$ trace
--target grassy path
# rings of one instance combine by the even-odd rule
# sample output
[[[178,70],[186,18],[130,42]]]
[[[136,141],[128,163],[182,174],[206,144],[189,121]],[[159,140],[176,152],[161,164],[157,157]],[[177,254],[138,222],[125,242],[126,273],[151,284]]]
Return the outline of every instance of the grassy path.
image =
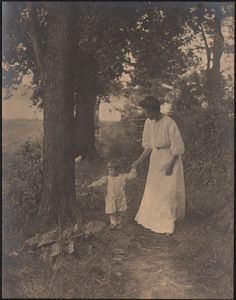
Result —
[[[193,211],[188,213],[184,221],[176,226],[176,230],[173,236],[167,237],[150,231],[137,224],[134,220],[140,203],[145,185],[148,162],[139,169],[139,177],[127,186],[127,193],[129,197],[128,208],[123,221],[123,230],[119,232],[113,232],[100,238],[106,245],[105,255],[108,263],[118,277],[119,284],[117,290],[111,293],[112,287],[101,294],[102,297],[123,298],[168,299],[227,299],[232,297],[232,273],[226,270],[217,257],[214,244],[217,239],[223,243],[229,241],[229,237],[211,229],[211,212],[200,208],[201,212]],[[106,171],[105,163],[111,157],[118,157],[122,159],[127,171],[141,149],[132,146],[133,151],[129,150],[130,142],[119,127],[119,135],[114,137],[110,144],[103,144],[103,149],[107,149],[105,158],[97,168],[97,177],[104,175]],[[188,203],[209,203],[213,202],[218,193],[214,188],[207,190],[203,187],[186,187],[186,196]],[[90,218],[109,222],[103,212],[103,205],[91,213]],[[116,260],[115,248],[121,252]],[[99,198],[103,204],[104,194],[100,193]],[[84,168],[88,171],[89,167],[85,162]],[[109,140],[104,136],[103,141]],[[118,133],[114,129],[113,133]]]
[[[109,240],[105,235],[106,253],[106,258],[115,274],[119,274],[120,286],[114,293],[108,294],[104,293],[101,297],[124,298],[159,299],[227,299],[232,297],[232,289],[230,283],[230,274],[222,273],[222,268],[213,257],[213,252],[211,248],[212,237],[210,238],[214,233],[206,231],[207,221],[197,215],[181,224],[178,224],[174,236],[168,237],[154,233],[136,224],[134,218],[137,211],[141,195],[140,189],[143,185],[144,178],[129,187],[130,202],[129,203],[129,209],[124,219],[123,226],[123,230],[119,232],[111,232]],[[117,260],[113,260],[117,257],[115,249],[119,249],[118,253],[121,253]],[[102,220],[106,219],[97,215],[95,218]]]

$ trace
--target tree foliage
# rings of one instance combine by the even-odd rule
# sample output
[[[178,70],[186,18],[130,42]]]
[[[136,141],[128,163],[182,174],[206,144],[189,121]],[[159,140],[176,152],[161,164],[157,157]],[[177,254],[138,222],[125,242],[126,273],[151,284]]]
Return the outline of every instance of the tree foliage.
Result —
[[[103,95],[107,93],[107,89],[111,81],[119,77],[123,71],[123,64],[127,59],[126,55],[128,46],[127,41],[132,29],[135,25],[138,17],[143,11],[142,4],[136,3],[132,4],[126,3],[93,3],[95,2],[81,3],[70,3],[76,15],[76,20],[73,26],[73,42],[75,45],[75,52],[70,54],[75,58],[74,78],[80,70],[79,62],[87,58],[93,58],[97,64],[98,80],[97,95]],[[33,48],[34,41],[33,36],[37,33],[39,44],[39,53],[45,53],[46,46],[48,41],[48,2],[42,2],[32,3],[31,11],[26,2],[4,3],[3,38],[4,47],[3,50],[3,61],[4,65],[3,74],[3,86],[8,89],[13,86],[20,83],[24,75],[32,71],[34,75],[33,80],[33,86],[35,89],[34,99],[38,99],[42,92],[40,83],[41,81],[39,68],[40,60],[43,60],[43,55],[37,56]]]
[[[220,66],[224,43],[221,26],[223,18],[230,15],[230,5],[214,3],[197,3],[137,2],[98,3],[94,2],[72,2],[68,5],[58,1],[55,6],[48,2],[4,2],[3,35],[3,86],[9,91],[21,83],[24,75],[33,74],[32,85],[34,89],[33,100],[35,104],[40,104],[44,109],[44,205],[51,213],[53,220],[66,216],[69,220],[72,204],[75,200],[74,179],[75,134],[78,126],[80,131],[78,137],[81,144],[89,140],[89,146],[94,145],[94,107],[97,98],[106,96],[112,92],[119,93],[122,88],[118,81],[124,72],[128,72],[132,80],[125,93],[135,107],[139,98],[147,94],[157,95],[164,100],[174,97],[181,110],[199,110],[204,101],[220,109],[225,106],[223,100],[230,99],[230,93],[227,94],[226,85],[221,73]],[[203,71],[190,73],[186,71],[199,68],[198,50],[206,51],[206,64]],[[79,114],[79,123],[74,122],[74,106]],[[163,83],[173,87],[169,90],[163,87]],[[89,149],[86,145],[85,152]]]
[[[202,103],[214,107],[218,106],[219,111],[226,104],[224,95],[228,94],[227,98],[230,98],[226,83],[220,67],[223,50],[223,45],[227,45],[227,39],[224,40],[222,32],[223,21],[227,18],[232,18],[233,10],[231,3],[183,3],[179,4],[171,3],[150,3],[145,13],[140,19],[137,27],[134,31],[133,39],[129,46],[133,57],[133,67],[130,71],[131,83],[127,90],[128,95],[135,94],[138,87],[142,98],[145,94],[156,95],[164,101],[171,92],[178,105],[179,109],[188,109],[201,107]],[[172,91],[163,88],[163,83],[172,86]],[[228,101],[227,106],[232,106],[232,101]],[[230,31],[228,26],[226,33]]]

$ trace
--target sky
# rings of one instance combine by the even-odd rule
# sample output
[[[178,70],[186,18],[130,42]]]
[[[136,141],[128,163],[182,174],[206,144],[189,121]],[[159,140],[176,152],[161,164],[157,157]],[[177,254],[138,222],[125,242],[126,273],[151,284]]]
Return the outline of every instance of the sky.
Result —
[[[29,75],[24,77],[22,83],[18,88],[18,89],[12,92],[12,96],[10,99],[2,101],[2,118],[5,119],[42,119],[43,117],[43,112],[38,109],[34,106],[32,106],[31,95],[32,97],[32,90],[30,89],[30,85],[29,85],[32,79],[33,78]],[[2,93],[3,99],[5,93],[4,89],[3,89]]]
[[[43,112],[38,109],[37,107],[33,106],[32,107],[32,103],[30,99],[32,95],[32,91],[31,90],[27,90],[25,86],[21,85],[17,90],[13,92],[13,96],[10,99],[2,101],[2,118],[5,119],[43,119]]]

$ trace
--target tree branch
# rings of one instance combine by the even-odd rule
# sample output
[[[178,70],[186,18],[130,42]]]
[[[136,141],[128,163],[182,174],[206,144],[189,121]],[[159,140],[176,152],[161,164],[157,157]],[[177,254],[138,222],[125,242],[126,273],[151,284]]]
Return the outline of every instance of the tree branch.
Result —
[[[207,48],[204,46],[197,46],[199,47],[189,48],[188,49],[189,51],[200,50],[204,50]]]
[[[198,24],[202,34],[203,40],[204,42],[207,55],[207,71],[211,70],[210,69],[211,53],[207,40],[204,30],[204,29],[201,23],[200,22],[199,20],[199,24]]]
[[[221,29],[221,24],[222,16],[221,5],[217,3],[217,7],[215,9],[215,25],[213,49],[213,65],[212,69],[219,73],[220,73],[220,61],[222,54],[224,50],[224,38]]]
[[[43,69],[43,65],[41,52],[41,48],[39,31],[37,21],[37,11],[33,7],[32,2],[26,2],[27,7],[29,11],[30,23],[31,24],[30,29],[30,33],[29,33],[34,53],[36,64],[39,70],[40,74],[40,79],[42,79]]]

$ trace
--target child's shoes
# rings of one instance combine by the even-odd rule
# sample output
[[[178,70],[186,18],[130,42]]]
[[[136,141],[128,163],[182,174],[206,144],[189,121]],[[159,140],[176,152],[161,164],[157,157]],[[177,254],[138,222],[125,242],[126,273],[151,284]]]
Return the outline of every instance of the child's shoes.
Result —
[[[116,227],[116,225],[112,224],[110,224],[109,229],[114,230]]]
[[[121,224],[117,224],[116,227],[117,230],[121,230],[122,228]]]

